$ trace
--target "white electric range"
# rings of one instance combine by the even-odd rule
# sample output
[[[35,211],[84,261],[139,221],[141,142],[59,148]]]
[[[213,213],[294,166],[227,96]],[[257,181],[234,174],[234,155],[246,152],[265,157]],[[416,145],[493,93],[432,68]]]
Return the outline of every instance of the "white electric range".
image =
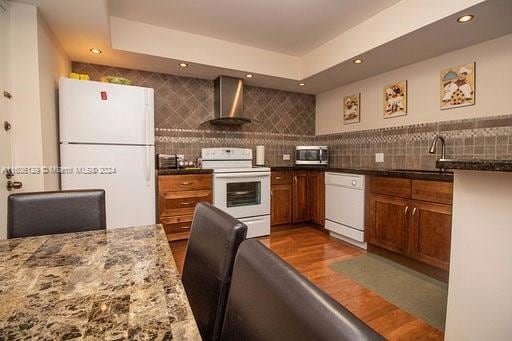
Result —
[[[252,167],[252,150],[240,148],[203,148],[201,152],[202,162],[202,167],[213,169],[213,205],[233,216],[248,226],[247,238],[270,235],[270,167]]]

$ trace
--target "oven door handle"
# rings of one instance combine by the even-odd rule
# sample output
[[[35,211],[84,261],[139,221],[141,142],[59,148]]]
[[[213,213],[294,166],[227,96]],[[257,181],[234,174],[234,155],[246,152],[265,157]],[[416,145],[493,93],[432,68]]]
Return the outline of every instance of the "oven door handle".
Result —
[[[214,174],[215,179],[228,178],[254,178],[269,177],[271,174],[271,172],[245,172],[243,173],[226,173]]]

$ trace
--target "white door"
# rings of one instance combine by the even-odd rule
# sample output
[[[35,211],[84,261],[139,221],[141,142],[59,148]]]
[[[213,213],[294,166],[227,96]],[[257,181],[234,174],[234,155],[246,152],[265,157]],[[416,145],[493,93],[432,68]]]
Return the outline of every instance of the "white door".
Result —
[[[61,175],[62,190],[79,189],[104,189],[106,193],[107,228],[113,228],[155,224],[155,185],[154,146],[98,145],[61,144],[61,165],[65,170],[68,166],[72,172]]]
[[[154,89],[131,86],[118,85],[99,82],[77,80],[65,78],[61,78],[59,82],[60,130],[60,142],[97,143],[126,144],[154,144]]]
[[[4,0],[0,0],[0,92],[0,167],[1,171],[0,178],[0,239],[6,238],[7,232],[7,197],[14,189],[8,192],[7,185],[8,181],[14,182],[16,178],[8,176],[7,169],[13,166],[13,155],[11,147],[12,145],[12,135],[9,126],[11,120],[9,114],[10,103],[9,94],[9,61],[8,57],[9,27],[9,21],[7,4]]]

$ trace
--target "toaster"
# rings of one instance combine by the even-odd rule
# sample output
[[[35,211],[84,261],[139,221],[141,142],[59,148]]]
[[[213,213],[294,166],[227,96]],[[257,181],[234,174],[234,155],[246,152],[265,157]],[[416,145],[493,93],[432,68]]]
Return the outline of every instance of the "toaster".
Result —
[[[157,154],[156,161],[157,163],[156,168],[159,169],[174,169],[178,168],[178,158],[176,154]]]

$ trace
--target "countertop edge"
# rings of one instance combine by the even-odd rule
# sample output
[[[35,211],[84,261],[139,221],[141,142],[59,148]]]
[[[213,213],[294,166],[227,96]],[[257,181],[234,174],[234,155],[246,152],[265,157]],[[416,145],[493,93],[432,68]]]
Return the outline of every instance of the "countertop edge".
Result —
[[[357,169],[347,168],[325,167],[289,166],[275,166],[270,169],[274,171],[309,170],[315,170],[328,172],[353,174],[388,177],[413,179],[416,180],[425,180],[449,182],[453,182],[453,172],[447,172],[425,171],[424,173],[420,172],[410,171],[402,170],[404,171],[381,169],[383,170],[375,169]]]
[[[470,160],[446,159],[448,160],[438,160],[435,165],[440,168],[448,169],[453,170],[466,170],[500,172],[512,172],[512,160],[486,160],[482,159],[478,160],[474,159]]]

